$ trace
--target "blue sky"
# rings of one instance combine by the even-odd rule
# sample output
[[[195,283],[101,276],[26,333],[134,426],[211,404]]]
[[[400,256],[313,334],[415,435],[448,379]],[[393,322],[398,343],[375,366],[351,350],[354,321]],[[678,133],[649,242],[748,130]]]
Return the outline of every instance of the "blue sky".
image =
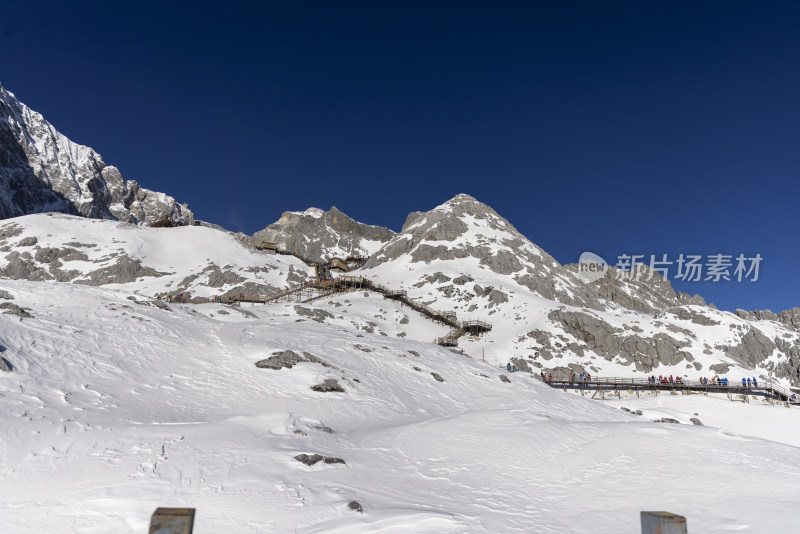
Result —
[[[74,141],[94,147],[127,178],[187,202],[198,218],[251,234],[277,219],[283,211],[335,206],[359,221],[399,229],[409,211],[429,209],[464,191],[489,205],[562,263],[576,262],[582,251],[593,251],[613,264],[621,254],[666,255],[674,262],[681,254],[762,256],[758,282],[672,282],[677,289],[700,294],[724,309],[784,309],[800,305],[796,275],[800,152],[800,2],[447,2],[245,3],[193,4],[15,1],[0,4],[0,82]]]

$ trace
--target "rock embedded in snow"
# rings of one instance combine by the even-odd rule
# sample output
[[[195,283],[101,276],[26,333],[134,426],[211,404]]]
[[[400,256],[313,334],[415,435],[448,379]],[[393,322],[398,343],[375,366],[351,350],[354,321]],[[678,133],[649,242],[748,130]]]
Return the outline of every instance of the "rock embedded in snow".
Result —
[[[2,313],[17,316],[21,318],[33,318],[33,316],[24,309],[17,305],[12,303],[4,302],[0,304],[0,309],[7,310]]]
[[[335,457],[330,457],[317,454],[309,455],[304,453],[296,456],[295,457],[296,460],[308,466],[312,466],[320,462],[328,464],[347,464],[343,459]]]
[[[302,355],[290,350],[286,350],[277,353],[266,359],[261,360],[256,363],[256,367],[277,370],[285,368],[290,369],[295,365],[299,363],[307,362],[320,364],[324,367],[333,367],[319,358],[308,352],[303,352]]]
[[[664,418],[654,420],[654,422],[660,423],[679,424],[681,423],[677,419],[666,417],[662,417]]]
[[[336,379],[325,379],[322,383],[312,386],[311,389],[318,392],[340,392],[344,393],[345,391],[341,386]]]
[[[351,510],[359,513],[363,513],[363,508],[361,504],[357,501],[353,500],[348,503],[348,508]]]

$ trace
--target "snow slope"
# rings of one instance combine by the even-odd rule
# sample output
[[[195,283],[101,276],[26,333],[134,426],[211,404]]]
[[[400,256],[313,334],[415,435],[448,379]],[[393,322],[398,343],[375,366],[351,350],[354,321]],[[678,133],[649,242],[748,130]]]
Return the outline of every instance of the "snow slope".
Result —
[[[665,509],[688,516],[692,532],[780,532],[792,528],[800,501],[798,448],[714,428],[654,423],[587,399],[550,389],[522,373],[507,375],[494,366],[430,344],[380,334],[342,324],[322,324],[291,306],[238,308],[213,304],[171,306],[167,311],[128,291],[53,282],[3,281],[0,287],[33,318],[0,314],[0,346],[13,371],[0,375],[0,532],[143,532],[155,506],[192,506],[198,509],[196,532],[508,532],[636,532],[641,509]],[[327,364],[305,363],[278,370],[258,368],[254,363],[284,349],[312,354]],[[293,458],[302,453],[341,458],[347,463],[305,466]],[[309,387],[326,379],[336,379],[345,392],[317,393]],[[775,421],[796,426],[797,411],[774,407]],[[368,297],[350,295],[350,314],[356,322]],[[363,505],[363,514],[347,509],[352,499]],[[388,325],[394,310],[384,312]]]

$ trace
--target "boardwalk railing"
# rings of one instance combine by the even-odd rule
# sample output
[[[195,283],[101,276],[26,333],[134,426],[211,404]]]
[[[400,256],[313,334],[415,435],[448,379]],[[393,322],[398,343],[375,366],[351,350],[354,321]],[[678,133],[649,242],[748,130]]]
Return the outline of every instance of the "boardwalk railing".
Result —
[[[408,296],[406,290],[394,290],[381,285],[363,277],[343,275],[320,280],[305,282],[268,295],[233,295],[220,298],[222,302],[229,303],[233,302],[270,303],[285,301],[307,302],[335,294],[365,289],[381,293],[385,298],[398,301],[410,307],[428,319],[442,323],[452,328],[447,335],[433,340],[437,344],[450,347],[458,345],[458,339],[466,333],[479,335],[492,329],[492,324],[476,320],[461,323],[458,319],[455,312],[447,312],[434,309],[427,305],[416,301]]]
[[[549,374],[543,378],[539,375],[534,375],[552,387],[597,389],[604,387],[623,388],[646,389],[658,389],[689,390],[711,392],[745,392],[757,392],[768,395],[783,401],[791,401],[795,394],[771,380],[746,383],[730,380],[726,384],[720,381],[683,380],[668,382],[659,381],[657,377],[654,383],[647,378],[610,377],[592,376],[588,379],[580,380],[578,376],[572,379],[564,376],[549,378]]]

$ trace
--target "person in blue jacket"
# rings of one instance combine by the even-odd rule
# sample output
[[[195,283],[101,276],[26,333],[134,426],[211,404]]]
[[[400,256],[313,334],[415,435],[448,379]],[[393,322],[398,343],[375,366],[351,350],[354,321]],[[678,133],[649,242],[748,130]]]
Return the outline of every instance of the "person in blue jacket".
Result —
[[[757,385],[757,381],[755,377],[754,376],[752,380],[753,382],[753,387],[758,387]]]
[[[507,363],[507,371],[509,371],[509,373],[512,369],[511,363],[509,363],[511,362]]]
[[[747,382],[745,378],[742,378],[742,385],[745,386],[747,385]]]

